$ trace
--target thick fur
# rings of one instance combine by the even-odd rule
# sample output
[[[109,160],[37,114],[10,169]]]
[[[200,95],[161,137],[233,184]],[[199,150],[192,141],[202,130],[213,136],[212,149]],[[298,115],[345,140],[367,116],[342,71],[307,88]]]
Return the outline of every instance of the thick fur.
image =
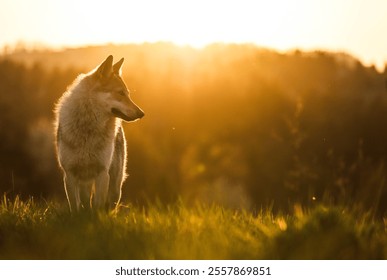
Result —
[[[143,111],[130,99],[129,92],[120,75],[123,58],[113,66],[113,57],[109,56],[103,63],[90,73],[80,75],[61,97],[56,107],[56,120],[55,124],[57,152],[58,160],[64,176],[64,185],[69,205],[71,211],[76,211],[82,208],[100,208],[115,207],[119,203],[121,196],[121,188],[126,176],[126,142],[121,120],[134,121],[144,116]]]

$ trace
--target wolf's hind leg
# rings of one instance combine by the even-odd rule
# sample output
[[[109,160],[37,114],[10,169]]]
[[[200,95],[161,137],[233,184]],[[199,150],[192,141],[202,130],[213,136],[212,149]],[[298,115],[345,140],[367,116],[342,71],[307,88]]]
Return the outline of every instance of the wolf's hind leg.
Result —
[[[65,174],[64,179],[64,184],[65,190],[69,205],[70,211],[74,212],[75,211],[79,211],[80,205],[80,198],[79,187],[77,179],[73,176],[68,174]]]

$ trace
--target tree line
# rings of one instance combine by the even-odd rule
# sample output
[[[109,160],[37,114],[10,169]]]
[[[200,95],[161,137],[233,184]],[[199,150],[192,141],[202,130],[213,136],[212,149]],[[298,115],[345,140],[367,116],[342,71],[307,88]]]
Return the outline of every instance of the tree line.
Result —
[[[215,44],[200,50],[163,43],[153,44],[92,47],[56,52],[16,53],[0,57],[0,191],[24,196],[53,197],[64,198],[61,175],[56,162],[53,141],[53,109],[56,101],[80,72],[89,71],[111,53],[117,58],[125,57],[123,77],[132,93],[132,98],[147,114],[140,122],[125,125],[128,144],[128,178],[124,187],[124,201],[143,205],[151,201],[170,203],[180,199],[188,203],[217,203],[230,207],[257,209],[264,207],[287,211],[296,203],[307,206],[322,202],[357,205],[376,214],[384,214],[387,209],[387,131],[387,95],[385,87],[385,73],[380,73],[373,67],[366,67],[349,55],[318,51],[312,52],[295,51],[284,54],[250,45]]]

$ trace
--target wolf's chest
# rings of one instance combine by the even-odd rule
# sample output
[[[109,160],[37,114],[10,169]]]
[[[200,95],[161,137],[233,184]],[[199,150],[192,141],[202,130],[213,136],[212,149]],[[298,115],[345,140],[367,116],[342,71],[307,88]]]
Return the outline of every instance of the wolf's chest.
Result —
[[[73,123],[70,125],[59,125],[57,135],[58,148],[59,148],[58,152],[64,156],[64,160],[67,161],[82,163],[88,165],[97,163],[107,167],[110,165],[111,160],[114,149],[115,135],[114,126],[109,129],[97,127],[97,128],[92,125],[86,126],[79,125],[79,123]]]

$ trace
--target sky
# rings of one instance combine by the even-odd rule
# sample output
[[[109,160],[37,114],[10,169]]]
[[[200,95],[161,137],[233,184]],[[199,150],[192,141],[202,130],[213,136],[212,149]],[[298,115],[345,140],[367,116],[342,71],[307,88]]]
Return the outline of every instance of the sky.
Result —
[[[93,0],[0,0],[0,49],[6,46],[14,46],[21,41],[28,46],[40,45],[57,48],[110,43],[134,43],[168,41],[180,45],[189,45],[200,47],[216,42],[252,43],[262,47],[266,47],[283,51],[298,49],[307,51],[317,49],[321,50],[346,52],[358,58],[366,65],[374,64],[381,70],[387,62],[387,0],[233,0],[197,0],[193,1],[175,0],[111,0],[107,1]]]

